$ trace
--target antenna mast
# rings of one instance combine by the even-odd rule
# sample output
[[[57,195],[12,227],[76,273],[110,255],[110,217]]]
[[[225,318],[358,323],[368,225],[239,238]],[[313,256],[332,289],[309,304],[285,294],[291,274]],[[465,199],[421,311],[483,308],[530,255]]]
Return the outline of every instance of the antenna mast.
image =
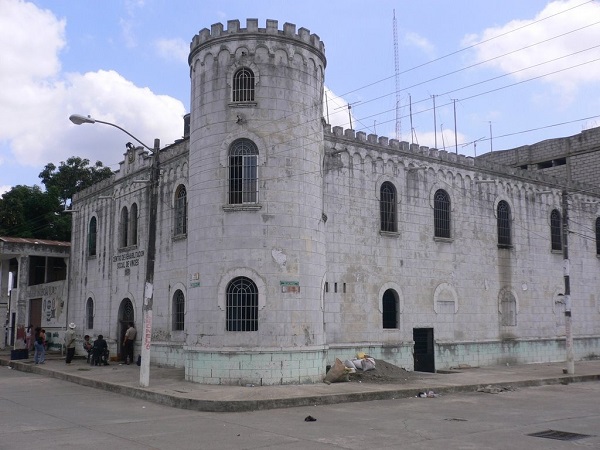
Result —
[[[396,103],[395,108],[396,114],[395,131],[396,139],[401,141],[401,127],[400,104],[400,94],[399,71],[399,55],[398,46],[397,27],[397,23],[395,15],[395,8],[393,11],[393,31],[394,47],[395,69],[395,75]]]

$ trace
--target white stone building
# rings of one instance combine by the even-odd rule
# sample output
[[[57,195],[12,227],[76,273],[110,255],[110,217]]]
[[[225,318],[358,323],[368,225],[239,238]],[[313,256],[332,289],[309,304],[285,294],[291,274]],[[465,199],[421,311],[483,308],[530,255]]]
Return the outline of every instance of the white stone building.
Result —
[[[561,191],[568,188],[570,270],[576,359],[593,358],[600,354],[600,266],[598,189],[450,153],[327,125],[323,121],[322,100],[326,62],[323,42],[308,30],[270,20],[260,29],[257,20],[249,18],[244,29],[237,20],[203,29],[192,40],[190,53],[191,109],[183,139],[161,150],[155,269],[151,362],[185,368],[186,379],[204,383],[241,384],[282,384],[320,381],[335,358],[347,359],[359,350],[409,369],[431,371],[464,364],[477,365],[565,360],[563,253]],[[74,204],[68,319],[76,322],[81,333],[108,337],[112,354],[119,353],[125,323],[132,319],[141,331],[147,249],[150,193],[148,183],[153,156],[140,148],[128,150],[116,175],[76,195]]]

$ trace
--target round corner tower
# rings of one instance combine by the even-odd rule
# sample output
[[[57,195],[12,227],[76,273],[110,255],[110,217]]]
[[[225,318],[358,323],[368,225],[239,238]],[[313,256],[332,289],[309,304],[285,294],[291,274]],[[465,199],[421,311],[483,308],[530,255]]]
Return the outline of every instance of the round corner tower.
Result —
[[[326,270],[325,233],[322,219],[323,197],[322,164],[324,152],[322,118],[325,60],[324,45],[317,35],[287,22],[280,31],[276,20],[267,20],[265,28],[259,28],[257,19],[248,19],[244,29],[237,20],[227,21],[227,30],[219,23],[201,31],[192,40],[189,58],[191,83],[188,256],[190,274],[198,274],[196,287],[188,291],[190,322],[196,324],[187,339],[186,378],[195,381],[226,384],[248,383],[279,384],[319,381],[325,373],[326,349],[323,320],[322,289]]]

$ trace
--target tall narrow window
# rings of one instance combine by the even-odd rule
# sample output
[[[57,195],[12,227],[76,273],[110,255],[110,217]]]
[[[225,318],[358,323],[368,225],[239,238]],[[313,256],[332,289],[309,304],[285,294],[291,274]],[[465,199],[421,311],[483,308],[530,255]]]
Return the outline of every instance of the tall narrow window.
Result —
[[[256,146],[252,141],[245,139],[237,139],[231,146],[229,152],[229,204],[235,204],[256,203],[258,196],[257,188],[258,184],[257,175],[257,161],[258,151]]]
[[[505,201],[499,201],[497,208],[497,223],[498,245],[501,248],[510,248],[512,244],[511,241],[511,213],[509,204]]]
[[[177,290],[173,297],[173,331],[183,331],[185,327],[185,298],[183,293],[181,290]]]
[[[130,228],[128,245],[137,245],[138,233],[138,211],[137,204],[135,203],[131,205],[130,215],[130,219],[129,221],[130,223],[129,230]]]
[[[381,227],[381,231],[390,232],[395,232],[397,231],[396,190],[393,184],[389,182],[385,182],[381,185],[380,192],[380,207]]]
[[[600,217],[596,219],[595,226],[596,246],[596,255],[600,257]]]
[[[181,185],[176,189],[175,200],[175,235],[183,235],[187,233],[187,195],[185,185]]]
[[[129,221],[129,216],[127,207],[123,207],[121,211],[120,224],[120,239],[119,243],[121,248],[127,247],[128,243]]]
[[[88,233],[88,256],[95,256],[97,249],[97,221],[96,217],[92,217],[89,224]]]
[[[92,298],[91,297],[87,299],[86,306],[86,328],[89,329],[93,329],[94,327],[94,303]]]
[[[254,102],[254,74],[249,68],[242,68],[237,70],[233,76],[233,86],[232,97],[234,102]]]
[[[227,331],[257,331],[258,327],[258,290],[254,282],[248,278],[244,277],[237,277],[230,282],[227,288],[226,297],[226,327]]]
[[[562,251],[562,232],[561,228],[562,224],[561,215],[558,210],[554,209],[551,213],[550,219],[551,237],[551,249],[554,251]]]
[[[383,312],[382,316],[384,329],[393,329],[398,328],[398,300],[396,292],[391,289],[387,289],[384,294],[382,301]]]
[[[451,238],[451,233],[450,198],[448,193],[442,189],[436,191],[434,198],[434,236],[441,238]]]

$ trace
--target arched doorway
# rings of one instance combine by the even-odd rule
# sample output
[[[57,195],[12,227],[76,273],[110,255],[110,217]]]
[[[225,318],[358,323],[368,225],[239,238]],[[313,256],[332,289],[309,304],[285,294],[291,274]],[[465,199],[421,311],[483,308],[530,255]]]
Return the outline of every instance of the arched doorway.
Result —
[[[124,298],[121,303],[119,308],[118,321],[119,319],[117,336],[118,340],[117,343],[118,359],[121,360],[123,353],[123,341],[125,333],[128,327],[129,322],[135,322],[134,317],[134,308],[132,303],[129,298]]]

